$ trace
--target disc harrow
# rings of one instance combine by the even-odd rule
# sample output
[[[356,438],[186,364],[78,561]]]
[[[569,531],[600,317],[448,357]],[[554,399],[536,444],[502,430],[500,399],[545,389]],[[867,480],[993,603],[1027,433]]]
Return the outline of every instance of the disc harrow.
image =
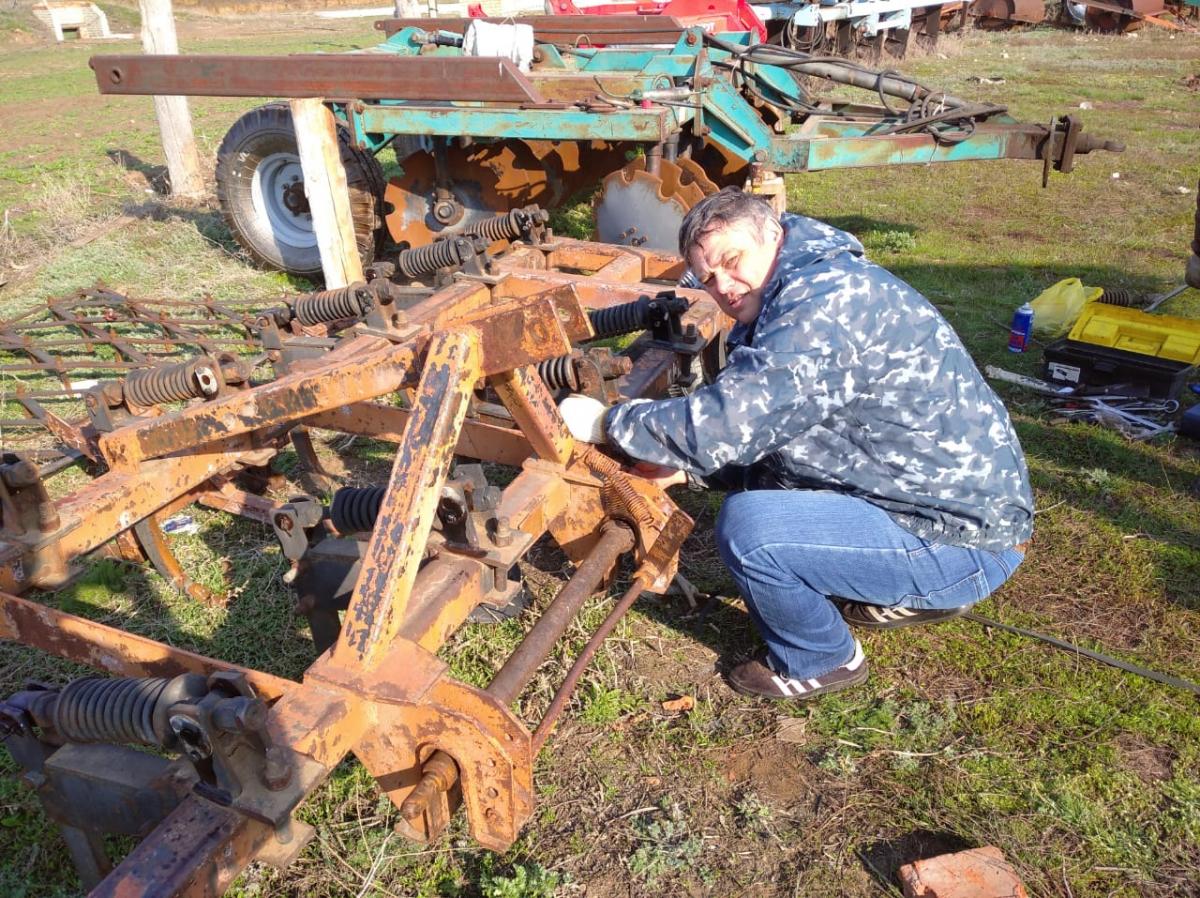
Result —
[[[553,210],[584,189],[603,184],[594,208],[601,241],[674,252],[678,220],[703,196],[722,186],[743,185],[782,197],[774,173],[813,172],[839,168],[1024,159],[1067,173],[1079,154],[1122,147],[1083,133],[1078,118],[1059,118],[1050,126],[1017,122],[1001,104],[958,97],[889,69],[877,69],[828,53],[824,41],[833,32],[839,46],[852,38],[849,20],[821,18],[855,4],[807,5],[788,24],[813,34],[768,44],[761,29],[711,31],[668,15],[548,16],[494,26],[532,25],[529,66],[467,52],[470,19],[388,19],[376,23],[388,39],[368,52],[287,56],[95,56],[91,61],[102,94],[325,97],[348,147],[349,171],[362,173],[361,158],[395,146],[401,169],[377,198],[388,237],[403,250],[423,247],[442,237],[464,237],[492,217],[534,203]],[[226,215],[236,236],[255,258],[268,259],[279,240],[311,250],[317,241],[294,189],[294,140],[260,109],[249,111],[231,132],[248,141],[257,127],[272,152],[242,178],[288,182],[265,221],[244,201]],[[922,8],[919,27],[909,7],[857,11],[889,19],[873,31],[872,46],[897,51],[897,35],[935,38],[946,3]],[[356,232],[369,235],[379,217],[369,201],[355,220]],[[377,183],[381,179],[354,178],[354,184]]]

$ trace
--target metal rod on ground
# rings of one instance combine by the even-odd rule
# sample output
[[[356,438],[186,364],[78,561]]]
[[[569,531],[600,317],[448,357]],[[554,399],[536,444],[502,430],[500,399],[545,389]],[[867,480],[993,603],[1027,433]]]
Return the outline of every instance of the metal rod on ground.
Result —
[[[597,650],[623,616],[646,589],[648,585],[642,577],[638,577],[625,594],[616,604],[581,652],[568,674],[556,693],[547,712],[533,737],[532,750],[535,756],[541,749],[581,676]]]
[[[1189,284],[1183,284],[1175,288],[1168,292],[1157,297],[1141,311],[1148,312],[1152,311],[1165,302],[1173,298],[1188,289]]]
[[[486,690],[508,704],[517,697],[579,612],[583,605],[621,555],[633,548],[634,538],[629,526],[611,521],[603,529],[600,539],[568,583],[555,598],[489,684]]]
[[[515,700],[581,609],[622,554],[634,547],[634,537],[631,529],[623,523],[609,522],[603,529],[599,540],[568,582],[551,603],[487,687],[487,691],[506,704]],[[438,795],[451,789],[458,780],[457,766],[448,754],[439,750],[422,766],[422,778],[400,807],[401,816],[409,820],[418,819],[427,811],[430,801]]]

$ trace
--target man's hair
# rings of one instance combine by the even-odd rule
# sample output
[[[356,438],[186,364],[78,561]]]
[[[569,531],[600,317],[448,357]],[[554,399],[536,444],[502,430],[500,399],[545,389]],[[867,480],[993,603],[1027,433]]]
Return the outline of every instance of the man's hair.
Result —
[[[686,262],[690,253],[706,235],[715,230],[743,221],[759,229],[765,229],[768,221],[780,222],[778,216],[768,202],[759,196],[745,192],[736,187],[728,187],[706,197],[689,210],[682,222],[679,234],[679,249]]]

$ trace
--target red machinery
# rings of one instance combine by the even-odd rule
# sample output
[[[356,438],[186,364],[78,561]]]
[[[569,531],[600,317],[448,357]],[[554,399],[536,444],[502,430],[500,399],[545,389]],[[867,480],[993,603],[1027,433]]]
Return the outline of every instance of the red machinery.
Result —
[[[588,6],[582,9],[571,0],[549,0],[546,5],[547,12],[554,15],[662,15],[674,18],[687,27],[698,25],[711,33],[753,31],[761,42],[765,42],[768,36],[766,26],[746,0],[634,0]],[[480,17],[486,15],[477,4],[469,9],[471,16]]]

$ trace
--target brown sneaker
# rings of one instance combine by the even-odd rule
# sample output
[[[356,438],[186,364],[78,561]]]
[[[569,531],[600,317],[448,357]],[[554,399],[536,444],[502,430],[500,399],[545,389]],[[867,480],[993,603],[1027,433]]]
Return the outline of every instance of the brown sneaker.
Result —
[[[970,610],[971,605],[944,609],[919,610],[900,607],[889,607],[836,598],[832,599],[838,607],[842,617],[849,625],[865,629],[891,629],[919,625],[940,623],[960,616]]]
[[[800,680],[790,678],[775,672],[769,665],[769,657],[748,661],[733,668],[728,675],[729,685],[739,693],[779,700],[784,699],[806,700],[862,683],[868,678],[868,668],[861,645],[856,639],[852,658],[845,664],[819,677]]]

